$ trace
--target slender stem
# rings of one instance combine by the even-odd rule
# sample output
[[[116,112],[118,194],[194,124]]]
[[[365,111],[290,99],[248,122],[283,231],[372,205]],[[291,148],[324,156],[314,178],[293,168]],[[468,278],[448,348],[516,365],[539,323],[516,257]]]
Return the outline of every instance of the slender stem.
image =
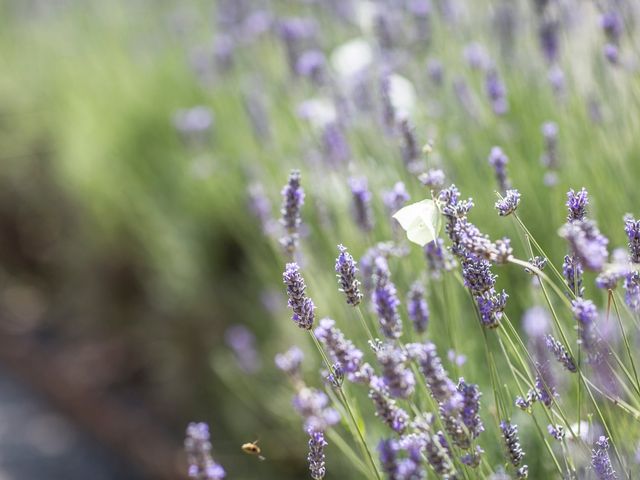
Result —
[[[634,361],[632,356],[627,334],[624,328],[617,303],[611,291],[609,291],[608,294],[609,301],[613,303],[616,314],[620,328],[623,338],[625,346],[631,365],[636,383],[636,388],[640,395],[640,383]]]
[[[374,338],[360,307],[358,304],[355,308],[356,311],[360,321],[364,329],[365,330],[370,341],[374,341]]]

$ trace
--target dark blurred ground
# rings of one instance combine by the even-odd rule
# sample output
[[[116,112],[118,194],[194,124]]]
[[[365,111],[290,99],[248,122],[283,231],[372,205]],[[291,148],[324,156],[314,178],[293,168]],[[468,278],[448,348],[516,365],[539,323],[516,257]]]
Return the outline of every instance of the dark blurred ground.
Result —
[[[76,427],[34,392],[9,375],[5,370],[0,368],[0,480],[74,480],[78,479],[107,480],[141,480],[143,476],[111,452],[103,448],[90,436]]]

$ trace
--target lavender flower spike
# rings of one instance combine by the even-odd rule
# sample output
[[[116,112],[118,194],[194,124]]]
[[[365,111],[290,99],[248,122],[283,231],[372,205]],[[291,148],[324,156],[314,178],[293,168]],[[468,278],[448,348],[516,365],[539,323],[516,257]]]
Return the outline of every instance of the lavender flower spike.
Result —
[[[297,263],[288,263],[283,274],[283,280],[287,288],[287,294],[289,298],[288,305],[293,311],[292,320],[301,328],[308,330],[312,329],[315,316],[315,306],[312,300],[305,295],[306,286]]]
[[[495,68],[491,68],[486,74],[485,85],[486,92],[488,97],[491,102],[492,108],[495,114],[500,116],[506,114],[509,108],[506,88]]]
[[[349,185],[352,193],[353,201],[353,214],[356,222],[360,229],[366,232],[373,230],[373,220],[370,203],[371,201],[371,194],[368,188],[366,178],[351,178],[349,181]]]
[[[211,455],[211,447],[209,429],[206,423],[190,423],[187,428],[186,437],[184,444],[187,459],[189,466],[188,473],[188,477],[197,480],[222,480],[226,476],[225,469],[214,461]]]
[[[462,395],[462,408],[461,415],[463,422],[471,434],[472,438],[477,438],[484,430],[484,425],[479,415],[480,403],[480,398],[482,394],[479,390],[478,385],[474,384],[467,384],[462,376],[458,383],[457,389]]]
[[[608,250],[607,252],[608,239],[601,234],[595,223],[590,220],[586,219],[585,220],[575,221],[565,224],[560,231],[561,236],[567,240],[571,248],[573,254],[581,263],[586,268],[596,272],[600,272],[608,258]]]
[[[314,332],[317,339],[324,345],[333,361],[341,364],[342,368],[348,373],[355,373],[360,370],[362,363],[363,353],[353,345],[351,341],[345,338],[342,332],[335,326],[335,322],[327,317],[319,321],[319,325]]]
[[[398,407],[393,399],[389,397],[388,391],[382,379],[378,377],[372,377],[370,384],[369,398],[373,400],[376,411],[376,416],[380,418],[384,423],[397,433],[402,434],[407,428],[409,421],[409,416],[402,408]]]
[[[326,472],[324,448],[328,445],[322,431],[317,431],[310,429],[308,431],[310,438],[308,443],[309,447],[308,460],[311,477],[315,480],[320,480],[324,478]]]
[[[304,191],[300,184],[301,176],[299,170],[292,170],[289,176],[288,182],[281,192],[283,199],[281,211],[282,216],[281,223],[285,230],[285,236],[281,238],[281,242],[287,252],[291,255],[296,251],[298,240],[298,232],[301,222],[300,211],[305,199]]]
[[[410,369],[406,367],[407,359],[406,354],[401,350],[389,342],[380,348],[376,353],[377,358],[382,368],[383,374],[383,381],[389,392],[393,397],[400,398],[409,398],[415,389],[415,379],[413,374]]]
[[[597,338],[595,330],[595,321],[598,314],[596,306],[589,300],[577,299],[572,302],[572,308],[574,316],[578,323],[580,341],[581,343],[589,354],[593,354],[597,343]]]
[[[571,188],[567,193],[567,200],[566,205],[568,209],[568,214],[567,221],[570,222],[578,220],[579,221],[584,220],[586,216],[586,208],[589,203],[588,198],[588,191],[583,187],[580,191],[576,192]]]
[[[375,260],[374,271],[374,282],[375,284],[372,298],[379,320],[381,330],[385,337],[392,339],[400,338],[402,332],[402,323],[398,311],[398,307],[400,302],[397,296],[395,285],[391,282],[389,269],[386,259],[379,255]]]
[[[578,370],[573,359],[564,346],[561,342],[555,339],[552,335],[549,334],[545,336],[545,343],[549,351],[553,354],[557,361],[563,365],[569,372],[575,373]]]
[[[625,231],[628,237],[629,259],[632,263],[640,263],[640,220],[636,220],[632,215],[628,214],[624,216],[625,227]]]
[[[604,436],[600,436],[599,439],[595,443],[595,447],[592,451],[591,464],[599,480],[614,480],[618,478],[616,473],[611,463],[608,452],[609,446],[608,438]]]
[[[362,296],[359,288],[360,283],[356,277],[357,270],[357,264],[351,255],[347,252],[347,248],[342,245],[337,245],[340,252],[335,264],[335,270],[339,279],[340,291],[344,293],[346,297],[348,305],[356,306],[361,302]]]
[[[579,260],[577,260],[574,256],[566,255],[563,262],[563,275],[570,291],[574,293],[578,297],[582,297],[584,293],[584,289],[582,281],[583,273],[583,268]]]
[[[506,194],[503,199],[500,200],[495,203],[495,207],[498,211],[500,216],[507,216],[516,211],[519,205],[520,201],[520,193],[515,189],[510,189],[506,191]]]
[[[508,158],[504,153],[500,147],[494,146],[491,151],[488,160],[489,164],[494,168],[496,177],[501,193],[504,193],[511,188],[511,183],[507,176],[506,166],[509,162]]]
[[[295,379],[299,378],[301,366],[304,356],[303,352],[295,345],[284,353],[280,353],[275,356],[275,361],[276,367],[284,372],[291,377]]]
[[[507,449],[510,461],[514,467],[519,467],[525,454],[521,447],[518,435],[518,429],[517,425],[513,425],[508,421],[502,421],[500,425]]]
[[[422,333],[426,331],[429,320],[429,310],[427,302],[425,299],[425,292],[421,282],[414,282],[409,292],[407,300],[407,305],[408,315],[413,324],[415,331],[419,333]]]

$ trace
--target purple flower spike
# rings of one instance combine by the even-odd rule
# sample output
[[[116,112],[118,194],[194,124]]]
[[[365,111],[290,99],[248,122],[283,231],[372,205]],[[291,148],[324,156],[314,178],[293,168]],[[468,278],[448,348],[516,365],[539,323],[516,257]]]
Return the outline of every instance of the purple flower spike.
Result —
[[[391,396],[398,398],[409,398],[414,391],[415,385],[415,379],[412,372],[407,366],[407,357],[404,352],[392,344],[389,343],[384,345],[376,351],[376,356],[382,368],[382,379]]]
[[[308,330],[312,329],[315,316],[315,306],[312,300],[305,295],[306,286],[297,263],[287,263],[283,278],[284,283],[287,287],[287,294],[289,298],[288,305],[293,311],[292,320],[301,328]]]
[[[517,425],[513,425],[507,421],[502,421],[500,425],[509,456],[510,461],[514,467],[519,467],[525,454],[521,447],[518,435],[518,429]]]
[[[396,405],[395,400],[389,397],[389,393],[382,379],[378,377],[372,377],[370,384],[369,398],[373,400],[376,411],[376,416],[380,418],[384,423],[397,433],[402,434],[407,428],[409,421],[409,415],[402,409]]]
[[[508,157],[504,153],[500,147],[494,146],[491,151],[488,160],[489,164],[494,168],[500,191],[504,194],[508,190],[512,187],[509,179],[508,179],[506,167],[509,161]]]
[[[626,277],[624,282],[625,296],[625,302],[633,312],[640,313],[640,273],[636,272],[630,272]]]
[[[415,282],[410,289],[407,300],[407,307],[409,319],[412,321],[414,328],[417,333],[422,333],[426,331],[429,319],[429,310],[427,302],[425,299],[425,292],[421,282]]]
[[[632,263],[640,263],[640,220],[636,220],[632,215],[628,214],[624,216],[625,227],[625,231],[628,237],[629,259]]]
[[[353,212],[355,220],[360,229],[366,232],[373,230],[373,220],[370,203],[371,201],[371,194],[368,188],[366,178],[351,178],[349,181],[349,185],[352,193],[353,201]]]
[[[348,373],[354,373],[360,370],[362,363],[363,353],[353,345],[351,341],[345,338],[341,330],[335,327],[335,322],[327,317],[319,321],[319,326],[315,329],[314,333],[316,337],[326,348],[333,362],[340,363],[343,369]]]
[[[375,260],[374,269],[374,290],[372,295],[372,299],[378,316],[381,330],[384,336],[391,339],[395,339],[400,337],[402,333],[402,323],[398,312],[398,308],[400,304],[395,287],[390,278],[390,273],[386,259],[379,255]]]
[[[563,365],[569,372],[575,373],[578,370],[573,359],[564,346],[561,342],[555,339],[552,335],[549,334],[545,336],[545,343],[549,351],[553,354],[557,361]]]
[[[517,189],[511,189],[506,191],[506,194],[503,199],[500,200],[495,203],[495,207],[498,211],[500,216],[507,216],[516,211],[519,205],[521,196]]]
[[[550,435],[555,439],[561,442],[565,437],[565,433],[564,428],[560,425],[554,425],[548,424],[547,429]]]
[[[583,268],[579,260],[572,256],[568,255],[564,257],[563,266],[563,276],[567,283],[568,289],[578,297],[582,297],[584,293],[582,278],[583,278]]]
[[[275,357],[275,361],[276,367],[284,372],[292,378],[300,378],[301,365],[304,357],[303,352],[298,347],[294,346],[284,353],[277,354]]]
[[[340,420],[340,416],[338,412],[332,408],[328,407],[329,400],[326,394],[313,388],[303,387],[295,395],[293,401],[293,405],[295,409],[305,421],[305,430],[313,429],[315,431],[324,431],[329,427],[336,424]]]
[[[569,222],[585,220],[586,214],[586,208],[589,203],[588,198],[588,194],[587,189],[583,188],[577,192],[571,189],[567,192],[567,200],[566,205],[568,209],[568,214],[567,221]]]
[[[211,447],[209,429],[206,423],[190,423],[187,428],[184,446],[189,466],[188,471],[188,477],[197,480],[222,480],[226,476],[225,469],[214,461],[211,455]]]
[[[328,445],[325,439],[323,431],[317,431],[310,429],[308,431],[310,438],[308,443],[309,447],[308,460],[311,477],[315,480],[319,480],[323,479],[326,473],[324,448]]]
[[[507,97],[506,98],[507,93],[506,88],[496,69],[491,69],[486,73],[485,86],[487,95],[491,102],[492,108],[495,114],[500,116],[506,114],[509,108]]]
[[[281,223],[285,230],[285,235],[281,240],[281,242],[287,252],[291,255],[294,253],[297,247],[299,233],[298,232],[301,222],[301,208],[304,203],[305,194],[300,184],[301,177],[300,172],[296,170],[292,170],[289,176],[288,182],[281,192],[283,199],[281,211]]]
[[[595,442],[595,446],[592,451],[591,462],[592,467],[599,480],[616,480],[618,477],[613,467],[608,453],[609,447],[609,442],[608,438],[604,436],[600,436],[598,440]]]
[[[599,272],[603,269],[605,263],[608,259],[608,250],[607,252],[608,239],[602,235],[593,221],[589,220],[575,220],[575,221],[565,224],[561,230],[561,236],[567,240],[571,248],[574,257],[578,259],[583,266],[592,271]]]
[[[424,344],[415,343],[406,345],[407,350],[411,358],[418,363],[419,368],[424,377],[429,388],[433,396],[441,405],[449,413],[459,410],[462,405],[463,399],[452,380],[448,377],[447,373],[443,366],[433,343],[428,342]]]
[[[474,384],[467,384],[462,376],[458,383],[457,389],[462,395],[462,407],[461,416],[464,423],[472,437],[473,438],[477,438],[484,430],[484,425],[479,415],[480,403],[480,398],[482,394],[479,390],[478,385]]]
[[[389,213],[394,213],[402,208],[405,204],[410,198],[410,197],[403,182],[397,182],[394,186],[392,190],[387,191],[383,192],[383,202]]]
[[[342,245],[338,245],[339,252],[340,252],[335,264],[335,269],[339,282],[339,290],[345,294],[348,305],[356,306],[361,302],[362,296],[359,288],[360,284],[356,276],[357,270],[358,272],[357,264],[351,255],[348,253],[347,248]]]
[[[580,340],[581,343],[589,354],[594,354],[597,343],[597,338],[595,330],[595,324],[598,314],[596,306],[589,300],[577,299],[572,302],[572,309],[574,316],[578,323]]]
[[[399,446],[397,441],[393,439],[383,439],[378,445],[378,451],[381,465],[383,470],[390,479],[397,479],[398,473],[398,461],[397,457],[399,449]]]

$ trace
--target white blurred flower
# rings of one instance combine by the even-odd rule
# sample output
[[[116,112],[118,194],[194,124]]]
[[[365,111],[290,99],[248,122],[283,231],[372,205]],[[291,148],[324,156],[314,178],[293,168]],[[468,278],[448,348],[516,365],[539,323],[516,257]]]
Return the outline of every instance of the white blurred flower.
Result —
[[[332,101],[326,98],[319,97],[306,100],[298,105],[297,112],[298,116],[303,119],[308,121],[314,128],[322,128],[328,124],[334,122],[338,116],[334,105]]]
[[[335,48],[331,54],[330,61],[332,67],[339,77],[345,80],[352,78],[370,66],[373,60],[373,51],[371,45],[363,38],[355,38]]]
[[[404,77],[393,73],[389,78],[389,94],[390,100],[398,118],[404,118],[411,117],[416,107],[416,92],[412,83]]]

